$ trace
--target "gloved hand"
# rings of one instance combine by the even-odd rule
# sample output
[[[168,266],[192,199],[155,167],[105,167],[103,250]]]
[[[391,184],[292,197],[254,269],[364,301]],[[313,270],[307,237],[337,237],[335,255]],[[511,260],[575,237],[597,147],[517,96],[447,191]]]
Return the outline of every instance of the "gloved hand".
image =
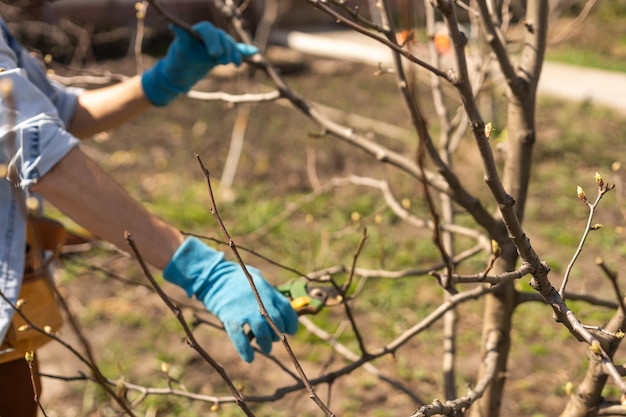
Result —
[[[237,42],[223,31],[214,27],[211,23],[201,22],[192,27],[203,38],[204,44],[180,27],[174,25],[170,26],[176,37],[169,47],[166,56],[160,60],[150,69],[142,75],[142,87],[147,98],[156,106],[163,106],[167,104],[180,94],[186,93],[216,65],[232,63],[238,66],[242,63],[244,56],[252,56],[260,51],[254,46]]]
[[[254,360],[254,352],[243,327],[246,323],[255,336],[258,345],[264,353],[269,354],[272,347],[272,342],[280,340],[260,313],[260,309],[247,279],[239,264],[224,260],[224,254],[214,250],[194,237],[188,237],[177,250],[163,272],[164,278],[184,289],[189,296],[195,295],[197,299],[203,302],[206,308],[221,320],[239,355],[247,362]],[[261,276],[257,269],[248,267],[260,296],[268,313],[281,332],[294,334],[298,327],[298,316],[288,300]]]

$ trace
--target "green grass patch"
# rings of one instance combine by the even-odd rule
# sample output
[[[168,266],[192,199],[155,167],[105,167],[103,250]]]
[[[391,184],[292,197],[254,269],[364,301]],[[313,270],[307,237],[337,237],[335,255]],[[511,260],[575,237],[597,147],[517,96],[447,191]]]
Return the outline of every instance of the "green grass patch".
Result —
[[[591,50],[584,50],[574,46],[570,47],[561,47],[555,50],[549,50],[547,53],[547,60],[568,64],[599,69],[622,72],[626,72],[626,64],[621,56],[613,57]]]

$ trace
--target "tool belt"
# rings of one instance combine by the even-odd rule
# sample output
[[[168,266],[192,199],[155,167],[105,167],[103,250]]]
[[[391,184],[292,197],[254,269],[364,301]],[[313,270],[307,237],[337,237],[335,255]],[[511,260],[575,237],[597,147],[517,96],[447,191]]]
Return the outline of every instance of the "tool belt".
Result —
[[[58,256],[65,241],[66,229],[62,224],[49,218],[28,216],[27,225],[27,242],[28,246],[25,261],[25,267],[23,280],[17,303],[20,312],[14,312],[13,319],[4,341],[0,347],[0,364],[23,358],[26,353],[37,349],[52,340],[49,335],[36,329],[40,329],[50,334],[54,334],[62,326],[63,320],[57,301],[52,274],[51,264]],[[23,319],[21,312],[28,320]]]

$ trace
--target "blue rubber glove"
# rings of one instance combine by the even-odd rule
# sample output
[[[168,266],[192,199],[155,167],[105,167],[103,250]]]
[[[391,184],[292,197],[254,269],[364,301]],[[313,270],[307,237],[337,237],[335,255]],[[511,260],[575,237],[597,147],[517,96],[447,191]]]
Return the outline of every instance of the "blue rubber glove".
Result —
[[[194,294],[197,299],[203,302],[206,308],[221,320],[237,351],[243,360],[250,363],[254,358],[254,352],[243,327],[246,323],[256,338],[257,344],[264,353],[269,354],[274,341],[279,341],[278,337],[260,313],[260,308],[240,264],[224,260],[224,254],[209,247],[194,237],[188,237],[177,250],[163,272],[164,278],[184,289],[190,297]],[[268,313],[281,332],[293,334],[298,330],[298,317],[289,300],[285,297],[263,278],[257,269],[248,267],[260,296]]]
[[[202,22],[193,26],[194,31],[199,34],[203,40],[204,44],[183,29],[174,25],[170,26],[176,37],[169,47],[166,56],[159,61],[142,75],[142,87],[147,98],[156,106],[162,106],[166,105],[179,95],[186,93],[216,65],[232,63],[238,66],[242,63],[243,57],[254,55],[260,51],[254,46],[237,42],[223,31],[214,27],[211,23]]]

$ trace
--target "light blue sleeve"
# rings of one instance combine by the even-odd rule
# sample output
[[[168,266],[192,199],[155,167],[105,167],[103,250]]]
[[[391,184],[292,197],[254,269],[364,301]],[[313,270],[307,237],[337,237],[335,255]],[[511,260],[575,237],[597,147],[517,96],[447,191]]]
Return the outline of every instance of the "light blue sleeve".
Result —
[[[4,38],[0,35],[0,83],[7,95],[0,99],[0,165],[11,165],[17,169],[20,189],[15,190],[7,178],[0,177],[0,289],[8,300],[15,304],[21,287],[24,266],[25,244],[25,217],[17,202],[33,183],[50,171],[70,150],[79,144],[79,140],[70,134],[65,128],[73,113],[80,90],[66,89],[47,80],[43,68],[22,49],[19,51],[22,67],[17,67],[18,58],[15,52],[7,44]],[[0,342],[4,339],[12,319],[14,309],[5,301],[0,298]]]
[[[0,182],[0,234],[0,290],[7,299],[14,305],[17,301],[21,285],[24,267],[24,260],[26,243],[25,238],[25,222],[16,201],[13,197],[14,191],[11,184],[3,178]],[[14,311],[10,304],[0,298],[0,342],[4,340],[12,319]]]
[[[56,109],[59,117],[63,122],[67,127],[74,112],[78,97],[84,90],[79,88],[65,87],[58,83],[49,79],[45,72],[45,68],[32,56],[22,49],[21,57],[22,67],[25,71],[30,82],[47,97]]]
[[[0,131],[0,138],[7,142],[5,146],[7,152],[11,153],[12,146],[15,154],[11,158],[12,164],[16,164],[19,173],[20,187],[26,189],[44,175],[75,146],[79,145],[79,140],[65,130],[65,126],[58,113],[56,108],[41,91],[32,84],[24,75],[24,70],[16,69],[0,73],[0,81],[11,86],[11,100],[2,100],[2,114],[7,117],[12,114],[11,123],[4,119]],[[14,137],[12,143],[8,143],[10,137]]]
[[[4,152],[4,157],[16,163],[20,173],[20,185],[25,188],[49,171],[68,151],[80,142],[65,130],[75,109],[80,89],[67,89],[49,80],[42,65],[24,49],[11,40],[13,47],[9,46],[8,41],[0,35],[0,80],[8,94],[0,103],[2,118],[0,128],[0,152]],[[10,136],[12,131],[15,142],[5,143]]]
[[[18,68],[22,68],[26,74],[26,78],[38,89],[44,94],[57,110],[59,117],[67,127],[68,126],[76,105],[78,97],[84,90],[79,88],[65,87],[49,78],[43,65],[15,40],[9,32],[0,16],[0,26],[3,30],[0,34],[0,69],[5,70],[10,70]]]

